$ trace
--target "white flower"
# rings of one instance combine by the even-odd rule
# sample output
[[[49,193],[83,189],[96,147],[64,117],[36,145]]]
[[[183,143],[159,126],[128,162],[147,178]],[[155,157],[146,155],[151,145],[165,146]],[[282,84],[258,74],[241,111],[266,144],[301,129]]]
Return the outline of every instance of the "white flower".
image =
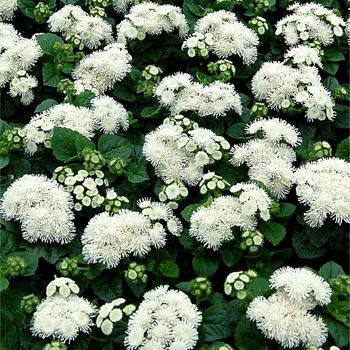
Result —
[[[285,59],[289,59],[293,62],[292,63],[298,66],[305,64],[308,65],[313,65],[322,68],[322,64],[319,50],[305,45],[300,45],[296,47],[294,47],[289,49],[285,55]]]
[[[17,30],[14,28],[12,24],[8,23],[0,23],[0,53],[14,45],[21,39],[21,37]]]
[[[175,350],[180,349],[189,350],[194,348],[198,340],[198,333],[197,329],[202,319],[201,313],[198,309],[191,301],[187,295],[180,291],[176,290],[171,290],[166,286],[160,286],[144,294],[144,299],[137,310],[131,316],[128,324],[127,335],[124,342],[127,350],[140,349],[173,349]]]
[[[2,198],[0,206],[0,210],[3,216],[7,219],[14,219],[20,221],[22,230],[23,238],[31,242],[41,241],[48,243],[56,242],[63,244],[70,242],[74,237],[75,228],[73,222],[74,216],[72,211],[73,203],[72,197],[63,187],[53,180],[41,175],[25,175],[17,180],[7,189]]]
[[[18,7],[17,0],[1,0],[0,3],[0,20],[11,20],[14,14]]]
[[[21,96],[21,101],[24,105],[28,105],[32,102],[34,98],[34,93],[33,95],[32,89],[37,86],[38,83],[36,78],[27,74],[25,76],[21,76],[13,78],[10,83],[9,86],[9,93],[11,97]]]
[[[110,335],[113,330],[114,324],[122,319],[123,315],[123,310],[118,307],[125,303],[125,299],[120,298],[108,303],[103,305],[100,309],[97,317],[96,322],[97,327],[101,328],[101,331],[106,335]]]
[[[308,163],[297,170],[295,174],[296,191],[299,201],[303,204],[309,207],[304,216],[306,223],[311,227],[318,227],[322,226],[325,220],[329,215],[337,224],[350,223],[350,209],[348,204],[350,200],[350,164],[343,160],[338,158],[324,158],[317,161]]]

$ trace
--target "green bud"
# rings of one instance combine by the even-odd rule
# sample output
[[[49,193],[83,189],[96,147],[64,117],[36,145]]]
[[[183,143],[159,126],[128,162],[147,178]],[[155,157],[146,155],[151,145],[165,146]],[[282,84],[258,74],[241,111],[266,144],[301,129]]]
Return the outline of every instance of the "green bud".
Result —
[[[36,295],[32,294],[31,294],[23,297],[21,301],[20,307],[22,311],[28,314],[32,314],[35,310],[40,301],[38,297]]]
[[[9,275],[12,277],[16,277],[23,274],[24,273],[27,266],[27,264],[24,260],[24,259],[19,256],[10,256],[6,258],[7,271],[8,275]]]
[[[265,103],[258,102],[254,104],[251,109],[250,114],[251,115],[253,119],[264,117],[267,117],[268,113],[268,109]]]
[[[191,281],[190,286],[190,291],[193,296],[199,301],[206,300],[208,299],[212,292],[212,285],[210,281],[209,281],[207,277],[197,277]]]
[[[313,150],[309,153],[309,160],[316,160],[324,157],[328,157],[332,156],[332,151],[331,147],[329,143],[325,141],[317,141],[319,142],[315,142],[313,146]]]
[[[106,161],[102,154],[99,151],[90,149],[91,148],[86,148],[82,151],[82,155],[84,160],[83,166],[87,171],[98,170],[102,168],[103,168],[106,163]]]
[[[23,129],[16,127],[15,128],[6,130],[5,129],[0,138],[0,155],[6,155],[13,151],[22,149],[23,145],[23,141],[26,134],[26,133]]]
[[[242,239],[240,246],[242,250],[247,250],[249,254],[257,254],[260,250],[263,245],[264,241],[264,236],[258,231],[246,231],[241,234],[241,241]]]
[[[67,350],[67,346],[63,343],[59,341],[55,340],[50,343],[45,345],[43,348],[43,350]]]
[[[115,175],[120,176],[124,174],[125,172],[126,163],[123,159],[119,158],[114,158],[108,162],[108,167],[111,173]]]
[[[43,2],[39,2],[35,7],[33,11],[35,23],[36,22],[40,24],[41,24],[45,23],[52,14],[53,13],[50,9],[49,5],[48,5]]]
[[[79,261],[78,257],[68,258],[70,257],[66,257],[60,262],[58,267],[61,274],[66,277],[76,277],[80,272],[79,266],[78,265],[78,261]]]
[[[128,269],[124,271],[124,276],[127,281],[135,284],[139,283],[143,284],[147,283],[148,278],[145,265],[136,263],[137,262],[132,262],[128,264]]]

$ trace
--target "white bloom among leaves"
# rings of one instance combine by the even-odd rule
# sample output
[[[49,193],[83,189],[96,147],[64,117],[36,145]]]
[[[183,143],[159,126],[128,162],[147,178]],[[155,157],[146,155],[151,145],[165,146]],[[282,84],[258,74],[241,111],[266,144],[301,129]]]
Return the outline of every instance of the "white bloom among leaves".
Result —
[[[320,51],[316,48],[304,45],[298,45],[297,47],[293,47],[288,50],[285,55],[285,59],[291,61],[294,65],[299,66],[304,65],[313,66],[317,66],[322,69],[322,64],[321,60]]]
[[[0,19],[1,21],[6,20],[11,20],[14,14],[18,7],[17,0],[1,0],[0,3]]]
[[[49,284],[47,288],[47,297],[38,305],[34,314],[31,329],[32,334],[43,338],[52,337],[64,342],[69,342],[75,339],[81,333],[89,333],[90,329],[93,325],[92,317],[96,315],[96,309],[89,301],[76,295],[80,290],[73,280],[66,278],[57,278]]]
[[[127,335],[124,342],[127,350],[148,349],[189,350],[194,348],[199,338],[197,329],[201,322],[202,318],[201,313],[186,294],[181,291],[169,289],[169,286],[165,285],[156,288],[144,294],[144,299],[141,303],[136,311],[131,316],[128,324]]]
[[[60,185],[57,182],[42,175],[25,175],[12,183],[5,192],[2,198],[0,208],[2,214],[6,220],[14,219],[20,221],[22,230],[23,238],[31,242],[41,241],[47,243],[51,243],[55,242],[63,244],[70,242],[74,238],[75,232],[75,228],[73,222],[74,217],[72,209],[73,205],[73,201],[71,195]]]
[[[95,263],[99,262],[103,264],[108,268],[116,267],[122,258],[132,255],[141,257],[145,255],[150,251],[152,247],[159,248],[164,246],[166,242],[166,230],[177,236],[182,230],[181,222],[174,216],[172,211],[168,205],[148,200],[142,200],[137,203],[142,213],[123,209],[117,215],[110,215],[106,212],[94,216],[89,222],[82,235],[83,255],[86,261],[90,263]],[[161,224],[162,220],[166,224]]]
[[[292,348],[300,346],[321,346],[327,340],[327,328],[322,319],[311,314],[310,311],[315,308],[317,304],[322,305],[326,305],[330,303],[331,289],[327,282],[307,268],[297,268],[285,267],[274,272],[270,279],[270,286],[278,290],[267,299],[261,296],[254,299],[250,304],[247,311],[247,317],[256,323],[257,327],[261,330],[265,337],[276,341],[286,348]]]
[[[295,173],[296,191],[299,201],[303,204],[309,207],[304,216],[306,223],[311,227],[319,227],[323,225],[328,216],[338,224],[346,223],[350,223],[350,164],[342,159],[336,158],[324,158],[317,161],[311,162],[299,168]]]

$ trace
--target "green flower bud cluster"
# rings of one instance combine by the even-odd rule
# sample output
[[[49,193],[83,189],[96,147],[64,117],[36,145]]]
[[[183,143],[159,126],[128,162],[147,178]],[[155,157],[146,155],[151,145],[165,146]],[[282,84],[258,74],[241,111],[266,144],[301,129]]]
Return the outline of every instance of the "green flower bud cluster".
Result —
[[[325,141],[317,141],[319,142],[315,142],[313,146],[313,150],[309,153],[309,160],[316,160],[325,157],[329,157],[332,155],[332,151],[331,147],[329,143]]]
[[[105,158],[103,156],[100,151],[89,149],[91,148],[84,148],[82,152],[82,154],[84,161],[83,165],[86,170],[88,171],[99,170],[105,166],[106,162]]]
[[[48,5],[43,2],[39,2],[35,7],[33,13],[35,22],[39,23],[40,24],[46,23],[46,22],[53,12]]]
[[[72,280],[70,278],[60,277],[61,278],[56,278],[47,285],[46,289],[46,293],[47,297],[51,297],[57,295],[59,295],[65,298],[72,294],[78,294],[80,290],[77,284]]]
[[[216,79],[223,81],[227,81],[231,80],[231,78],[235,76],[236,69],[235,68],[232,62],[232,61],[225,59],[221,59],[215,62],[211,62],[207,64],[207,68],[209,73],[215,76]]]
[[[268,11],[272,8],[272,4],[267,0],[243,0],[242,3],[243,7],[255,13],[255,15],[261,15]]]
[[[137,284],[138,283],[146,284],[148,279],[148,276],[146,272],[146,266],[142,264],[139,264],[135,262],[131,262],[128,266],[127,270],[124,271],[124,276],[127,281],[133,283]]]
[[[195,32],[190,38],[186,40],[184,44],[187,49],[187,53],[189,57],[193,57],[198,56],[203,58],[207,58],[209,55],[209,51],[211,47],[214,43],[213,39],[213,35],[210,33],[203,34],[198,32]]]
[[[102,333],[106,335],[110,335],[113,331],[114,325],[122,320],[124,316],[129,316],[136,310],[135,306],[131,304],[127,305],[122,308],[121,307],[125,302],[125,298],[118,298],[109,303],[102,305],[100,309],[97,317],[96,322],[97,327],[101,329]]]
[[[79,259],[78,257],[68,258],[70,257],[66,257],[59,263],[58,268],[59,270],[62,275],[62,276],[69,277],[76,277],[80,272],[79,263]]]
[[[76,94],[76,90],[75,89],[74,84],[70,79],[66,78],[66,79],[59,80],[61,81],[57,84],[57,90],[59,93],[63,93],[67,95],[67,96],[71,96]]]
[[[137,92],[140,93],[142,92],[145,98],[148,99],[153,97],[154,88],[157,83],[159,82],[160,78],[160,74],[163,72],[161,68],[154,65],[148,65],[143,69],[142,74],[142,78],[138,81],[137,88]]]
[[[350,92],[344,87],[343,86],[339,86],[334,90],[332,94],[334,97],[336,99],[340,101],[345,100],[348,98]]]
[[[258,231],[246,231],[241,234],[241,236],[242,240],[240,244],[240,248],[243,250],[248,250],[249,254],[257,254],[262,247],[264,242],[264,236]]]
[[[313,41],[305,41],[304,40],[303,45],[309,46],[313,48],[316,48],[319,52],[319,54],[322,58],[324,55],[324,50],[322,49],[322,45],[319,41],[315,40]]]
[[[348,275],[339,275],[336,277],[331,279],[329,282],[333,291],[333,293],[339,297],[344,300],[346,299],[350,299],[350,276]]]
[[[85,2],[89,9],[90,13],[92,16],[107,17],[106,10],[107,7],[110,6],[111,2],[108,0],[86,0]]]
[[[57,71],[62,71],[65,64],[76,64],[84,57],[83,46],[79,37],[75,38],[78,40],[74,44],[74,37],[68,36],[69,40],[73,41],[73,43],[62,43],[58,41],[53,45],[54,57]],[[78,51],[75,49],[78,48]],[[75,44],[78,43],[80,44]]]
[[[209,173],[203,175],[201,182],[199,183],[200,191],[201,194],[205,194],[209,192],[221,192],[230,187],[230,184],[221,177],[222,176],[217,175],[213,172],[207,172]]]
[[[248,22],[250,26],[253,30],[257,32],[258,35],[263,35],[267,33],[268,29],[268,25],[266,19],[263,18],[258,16],[253,18]]]
[[[4,274],[12,277],[16,277],[23,274],[24,273],[27,266],[27,264],[24,259],[19,256],[10,256],[6,258],[5,263],[6,268],[5,269]]]
[[[104,200],[103,204],[106,211],[114,213],[119,213],[120,210],[124,204],[129,203],[129,200],[124,196],[118,196],[116,192],[112,189],[107,189],[106,194],[105,200]]]
[[[148,81],[152,81],[156,83],[159,82],[160,78],[159,74],[163,73],[162,69],[161,68],[154,65],[148,65],[143,69],[142,74],[143,78]]]
[[[23,312],[27,314],[31,314],[35,311],[36,307],[40,302],[39,298],[35,295],[34,294],[30,294],[23,297],[20,304],[20,307]]]
[[[190,288],[191,293],[198,301],[207,300],[210,296],[212,292],[212,284],[208,279],[207,277],[197,277],[191,281]]]
[[[0,140],[0,155],[7,155],[10,151],[15,150],[17,150],[23,147],[23,141],[25,136],[25,132],[22,128],[14,127],[16,128],[5,130],[2,134]]]
[[[180,181],[179,180],[169,179],[171,180],[166,180],[164,181],[165,183],[162,188],[161,192],[159,194],[159,199],[162,203],[168,200],[178,202],[182,200],[188,196],[188,190],[186,186]]]
[[[206,344],[201,347],[200,346],[200,350],[235,350],[230,345],[223,342],[215,342],[211,344]]]
[[[246,298],[248,294],[247,289],[248,284],[252,282],[253,279],[257,277],[257,273],[253,270],[249,269],[251,270],[245,271],[233,272],[228,275],[224,283],[224,291],[226,295],[235,296],[239,299],[242,300]]]
[[[126,173],[126,172],[125,168],[127,164],[126,163],[123,159],[119,158],[112,158],[108,163],[108,167],[110,172],[115,175],[118,176],[120,176]]]
[[[195,129],[199,127],[198,123],[193,121],[186,117],[180,114],[178,115],[177,115],[165,118],[164,123],[164,124],[177,125],[182,127],[182,129],[186,132]]]
[[[84,44],[80,35],[76,33],[74,34],[68,34],[65,38],[66,42],[71,45],[72,49],[76,49],[80,51],[82,51],[84,47]]]
[[[265,103],[260,102],[256,102],[252,107],[250,113],[250,114],[252,118],[253,119],[265,117],[267,117],[268,113],[268,108]]]
[[[43,350],[66,350],[68,349],[66,345],[59,341],[55,340],[50,343],[45,345],[43,348]]]

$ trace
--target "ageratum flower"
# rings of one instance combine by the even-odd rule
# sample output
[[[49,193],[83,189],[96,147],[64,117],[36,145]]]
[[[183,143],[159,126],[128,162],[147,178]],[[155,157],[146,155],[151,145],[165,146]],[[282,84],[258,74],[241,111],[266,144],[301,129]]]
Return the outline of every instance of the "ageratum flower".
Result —
[[[316,48],[304,45],[298,45],[297,47],[293,47],[288,50],[284,56],[286,60],[291,62],[295,65],[299,67],[302,65],[315,66],[322,68],[322,64],[321,60],[320,51]]]
[[[202,317],[201,313],[186,294],[181,291],[169,289],[168,285],[162,285],[144,294],[144,299],[141,303],[138,308],[131,316],[128,324],[127,335],[124,342],[127,350],[133,350],[142,349],[147,350],[156,349],[179,350],[177,349],[189,350],[194,348],[198,340],[198,327],[202,321]]]
[[[62,244],[70,242],[74,237],[75,228],[73,222],[74,216],[72,211],[73,201],[69,193],[60,185],[57,182],[42,175],[25,175],[12,183],[3,196],[0,205],[1,214],[8,220],[12,219],[20,221],[21,225],[23,238],[31,242],[41,241],[47,243],[56,242]]]
[[[18,7],[17,0],[1,0],[0,3],[0,20],[6,20],[4,21],[11,20],[13,17],[14,13],[17,9]]]
[[[0,53],[14,45],[17,42],[21,39],[21,37],[18,31],[14,28],[12,24],[8,23],[0,23]]]
[[[311,227],[321,227],[328,216],[338,224],[350,223],[350,209],[349,205],[350,199],[350,164],[342,159],[336,158],[325,158],[312,162],[308,163],[297,170],[295,174],[296,191],[299,202],[309,207],[304,216],[306,223]]]

